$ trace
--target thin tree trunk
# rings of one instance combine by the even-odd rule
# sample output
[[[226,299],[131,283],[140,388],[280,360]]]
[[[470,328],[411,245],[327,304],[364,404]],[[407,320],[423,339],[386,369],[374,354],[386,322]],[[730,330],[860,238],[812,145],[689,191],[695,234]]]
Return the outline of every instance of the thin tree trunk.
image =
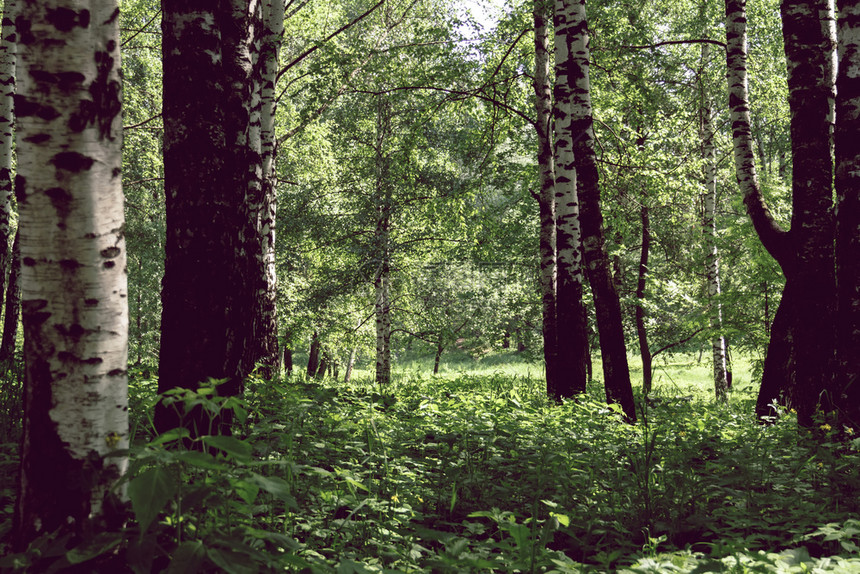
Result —
[[[535,71],[533,84],[536,97],[536,121],[534,125],[537,137],[540,192],[536,196],[539,203],[540,231],[539,247],[540,255],[540,281],[542,296],[542,325],[547,392],[550,397],[560,398],[562,393],[558,373],[559,348],[556,304],[557,272],[555,188],[554,161],[552,125],[552,88],[550,80],[550,30],[547,20],[550,5],[544,0],[535,0],[533,10],[535,37]],[[509,334],[506,330],[506,343],[509,348]]]
[[[624,337],[620,302],[613,279],[605,244],[602,214],[600,210],[600,189],[594,147],[593,119],[590,95],[589,65],[590,57],[585,6],[585,0],[568,1],[556,0],[556,58],[564,63],[557,73],[557,81],[570,85],[570,118],[564,128],[570,139],[575,168],[576,188],[578,193],[583,251],[594,300],[603,365],[607,402],[620,404],[628,421],[635,421],[636,416]],[[560,161],[557,167],[557,186],[560,180]]]
[[[723,402],[727,400],[728,385],[725,342],[722,333],[722,311],[719,299],[720,293],[719,258],[717,244],[716,213],[716,196],[717,180],[716,149],[710,107],[703,87],[703,96],[706,100],[701,109],[701,124],[702,156],[704,163],[705,186],[703,228],[705,247],[705,264],[707,289],[709,302],[709,319],[711,334],[714,385],[716,400]],[[710,46],[704,43],[702,51],[703,66],[709,65]]]
[[[67,1],[22,2],[15,22],[25,32],[19,40],[17,66],[20,78],[16,97],[18,172],[16,179],[20,216],[21,283],[26,371],[19,490],[14,522],[14,547],[22,552],[34,538],[64,527],[79,537],[97,527],[114,486],[127,467],[127,456],[113,453],[128,448],[128,404],[127,379],[128,317],[123,202],[120,173],[122,134],[120,52],[117,2],[80,0],[70,9]]]
[[[0,35],[0,306],[2,306],[5,280],[10,267],[10,256],[9,245],[12,238],[13,186],[12,156],[13,152],[14,122],[13,100],[15,92],[16,44],[17,40],[16,29],[14,20],[17,0],[5,0]]]
[[[274,123],[277,104],[276,99],[276,81],[279,65],[279,54],[284,31],[284,0],[265,0],[263,7],[264,30],[260,52],[260,59],[262,67],[261,109],[262,200],[258,217],[258,232],[262,245],[264,284],[264,291],[258,298],[259,307],[256,313],[257,356],[255,361],[262,366],[261,375],[270,379],[280,372],[280,354],[278,350],[277,299],[277,280],[275,250],[276,213],[277,209],[275,159],[276,153]]]
[[[433,375],[438,375],[440,364],[441,358],[444,348],[441,340],[437,345],[434,361]]]
[[[635,310],[635,319],[643,371],[643,393],[647,395],[651,392],[653,375],[652,358],[648,341],[645,321],[647,314],[643,304],[645,297],[647,283],[648,263],[651,242],[649,210],[647,205],[643,203],[640,212],[642,230],[641,237],[640,257],[636,295],[637,303]]]
[[[555,64],[556,74],[554,90],[555,100],[555,196],[557,263],[556,307],[556,334],[558,347],[557,382],[553,398],[570,397],[586,390],[588,349],[585,316],[582,300],[583,286],[582,239],[578,178],[575,151],[575,140],[580,137],[574,125],[576,119],[574,74],[576,69],[573,52],[578,30],[572,5],[562,0],[556,0],[554,16],[555,30]]]
[[[321,359],[317,370],[314,376],[317,379],[321,379],[325,378],[328,369],[330,364],[330,358],[329,351],[325,348],[321,348]]]
[[[20,276],[21,265],[20,250],[20,234],[16,232],[13,244],[11,266],[8,283],[6,288],[5,309],[2,337],[0,344],[0,364],[10,364],[14,358],[21,305]]]
[[[391,132],[389,103],[384,97],[380,97],[378,103],[376,137],[376,181],[377,225],[375,233],[376,253],[378,260],[378,268],[375,279],[376,353],[376,382],[380,385],[389,384],[391,375],[390,350],[391,321],[390,316],[390,285],[391,257],[390,234],[392,201],[389,174],[388,140]]]
[[[357,355],[357,347],[353,346],[351,350],[345,373],[344,378],[344,383],[350,383]]]
[[[860,3],[856,0],[838,0],[839,60],[840,64],[837,82],[837,122],[835,135],[836,167],[835,179],[837,196],[836,237],[836,261],[838,293],[837,333],[837,352],[838,372],[835,399],[848,424],[855,428],[860,428],[860,320],[860,137],[860,77],[856,72],[860,66]]]
[[[314,331],[312,336],[306,373],[308,378],[313,378],[319,369],[320,357],[320,346],[319,337],[317,331]]]

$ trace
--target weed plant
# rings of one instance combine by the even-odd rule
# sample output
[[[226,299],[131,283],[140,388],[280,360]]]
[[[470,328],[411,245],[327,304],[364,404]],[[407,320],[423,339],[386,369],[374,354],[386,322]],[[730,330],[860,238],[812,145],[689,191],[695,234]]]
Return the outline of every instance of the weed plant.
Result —
[[[310,381],[294,376],[284,381],[249,380],[243,401],[216,397],[206,391],[176,395],[177,403],[233,411],[237,424],[233,437],[202,437],[186,450],[179,432],[153,436],[148,416],[154,401],[154,381],[141,372],[133,380],[132,414],[135,444],[125,487],[131,501],[126,527],[72,545],[60,535],[38,540],[29,551],[0,559],[3,571],[219,572],[627,572],[860,572],[860,442],[853,430],[822,423],[812,429],[799,429],[793,413],[782,412],[772,425],[759,425],[752,416],[752,394],[739,392],[724,406],[689,388],[660,387],[650,398],[638,397],[639,423],[626,425],[616,408],[605,404],[600,384],[593,383],[586,395],[559,405],[548,403],[540,378],[499,373],[401,376],[383,390],[360,378],[347,385],[330,380]]]

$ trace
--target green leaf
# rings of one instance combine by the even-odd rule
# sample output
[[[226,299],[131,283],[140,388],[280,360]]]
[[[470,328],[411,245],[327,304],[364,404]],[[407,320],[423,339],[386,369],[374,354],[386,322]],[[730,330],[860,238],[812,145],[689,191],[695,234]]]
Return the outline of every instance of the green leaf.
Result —
[[[553,512],[548,513],[554,518],[562,525],[569,528],[570,522],[570,517],[566,515]]]
[[[254,564],[246,554],[240,553],[229,549],[219,548],[211,548],[207,550],[207,554],[210,560],[223,571],[229,574],[243,574],[247,573],[252,574],[258,571]]]
[[[133,510],[140,527],[141,537],[170,499],[176,494],[177,486],[175,481],[168,471],[162,468],[152,468],[145,471],[131,480],[128,487],[128,495],[132,503]]]
[[[203,561],[206,555],[206,550],[202,543],[198,541],[191,541],[181,543],[173,554],[173,558],[167,570],[166,574],[182,574],[198,572]]]
[[[104,532],[97,535],[91,540],[81,545],[70,550],[66,554],[66,558],[70,564],[79,564],[90,560],[107,552],[121,543],[123,539],[122,533],[116,533]]]
[[[284,480],[278,477],[271,476],[271,477],[264,476],[254,473],[252,473],[249,479],[250,482],[277,498],[287,503],[290,507],[297,508],[296,499],[292,496],[289,484]]]
[[[211,470],[224,470],[229,467],[208,453],[197,451],[180,451],[175,454],[176,459],[197,468]]]
[[[249,505],[255,501],[260,489],[257,485],[249,481],[242,479],[230,479],[230,483],[234,491]]]
[[[247,461],[251,459],[252,449],[251,445],[246,442],[231,436],[209,435],[200,438],[206,445],[223,450],[229,457],[239,461]]]
[[[190,433],[188,429],[179,427],[172,429],[161,434],[150,442],[150,446],[156,446],[175,441],[190,436]]]

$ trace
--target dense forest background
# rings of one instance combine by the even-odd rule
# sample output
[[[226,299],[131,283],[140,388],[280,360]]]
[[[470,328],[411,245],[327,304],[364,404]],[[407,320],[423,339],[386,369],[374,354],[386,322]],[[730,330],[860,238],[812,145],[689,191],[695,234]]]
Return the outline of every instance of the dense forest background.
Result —
[[[91,18],[109,34],[103,51],[96,39],[95,79],[68,121],[73,133],[100,130],[98,141],[117,154],[125,221],[114,246],[99,251],[109,270],[124,256],[128,283],[111,291],[127,303],[127,367],[109,369],[110,392],[68,374],[101,363],[107,351],[64,351],[42,328],[38,246],[53,244],[71,224],[71,175],[94,164],[64,151],[41,162],[42,125],[67,112],[43,87],[52,83],[63,97],[89,73],[46,73],[39,66],[40,35],[91,29],[86,3],[5,1],[3,22],[0,168],[3,318],[1,570],[13,572],[467,572],[852,572],[860,568],[860,448],[852,316],[860,293],[848,290],[852,275],[852,133],[853,2],[791,1],[620,0],[482,3],[436,0],[204,2],[125,0]],[[80,414],[109,392],[129,432]],[[58,301],[77,297],[70,277],[83,259],[63,258]],[[75,313],[72,323],[52,328],[67,340],[114,327],[81,328]],[[839,38],[843,100],[836,101],[835,13],[844,21]],[[89,431],[98,447],[69,445],[66,423]],[[100,195],[90,219],[103,218],[109,202]],[[40,171],[59,181],[38,187]],[[58,225],[43,225],[49,211],[61,218]],[[83,198],[103,192],[80,185]]]
[[[459,344],[477,357],[508,344],[541,359],[541,323],[538,279],[538,214],[532,76],[534,54],[531,5],[494,8],[498,22],[485,31],[469,25],[461,6],[385,5],[403,17],[392,30],[381,29],[382,7],[325,43],[324,38],[365,13],[371,6],[305,6],[286,22],[276,121],[278,195],[277,248],[279,339],[285,352],[307,353],[313,334],[344,371],[354,348],[359,361],[372,360],[375,347],[373,312],[376,140],[377,101],[383,94],[391,106],[386,150],[391,189],[392,347],[443,352]],[[709,340],[703,223],[704,167],[701,132],[702,110],[709,105],[717,150],[717,219],[725,335],[734,351],[754,357],[760,366],[784,281],[777,265],[763,252],[746,214],[734,179],[728,114],[722,54],[693,42],[651,47],[661,40],[720,38],[722,13],[653,2],[646,5],[598,4],[589,7],[592,36],[592,85],[607,241],[631,347],[635,348],[635,308],[646,308],[649,341],[654,350],[686,340],[677,350],[697,350]],[[158,356],[160,299],[165,226],[160,145],[160,55],[157,6],[131,2],[123,5],[126,137],[123,169],[127,206],[131,316],[130,357],[134,364],[154,366]],[[751,87],[763,189],[775,213],[787,225],[790,174],[784,62],[777,9],[756,6],[752,16]],[[637,300],[643,210],[648,210],[651,251],[645,294]]]

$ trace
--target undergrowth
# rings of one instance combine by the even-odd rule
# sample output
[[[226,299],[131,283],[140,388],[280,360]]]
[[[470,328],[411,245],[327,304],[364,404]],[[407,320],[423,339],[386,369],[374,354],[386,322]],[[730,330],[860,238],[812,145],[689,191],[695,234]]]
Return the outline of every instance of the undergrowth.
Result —
[[[811,430],[799,429],[792,413],[784,413],[770,426],[756,424],[749,396],[724,405],[669,393],[639,401],[639,423],[625,425],[615,408],[607,407],[597,384],[588,395],[561,405],[549,405],[538,380],[501,374],[463,375],[446,378],[406,378],[382,390],[364,381],[347,384],[292,378],[282,382],[249,380],[243,401],[221,399],[205,393],[178,395],[176,400],[213,409],[231,407],[238,422],[233,437],[202,437],[200,448],[184,449],[181,433],[153,437],[148,415],[154,402],[155,381],[139,376],[132,381],[133,447],[126,488],[132,503],[124,530],[99,534],[70,548],[69,538],[44,537],[27,552],[0,559],[4,571],[49,572],[63,570],[124,572],[476,572],[860,572],[860,441],[851,430],[823,423]],[[6,525],[11,517],[8,506],[2,517]]]

